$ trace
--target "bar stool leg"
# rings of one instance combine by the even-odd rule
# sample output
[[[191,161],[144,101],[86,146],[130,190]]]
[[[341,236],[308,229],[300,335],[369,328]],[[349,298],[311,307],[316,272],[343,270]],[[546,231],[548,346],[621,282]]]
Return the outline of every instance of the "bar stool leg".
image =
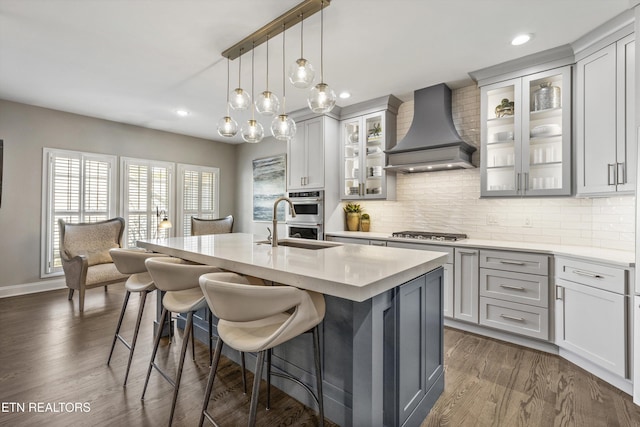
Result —
[[[191,342],[192,361],[196,362],[195,361],[195,339],[194,330],[196,329],[192,327],[190,336]]]
[[[158,328],[154,341],[154,346],[151,357],[146,377],[142,395],[140,400],[144,400],[144,398],[148,384],[151,372],[153,368],[155,359],[162,333],[162,327],[159,325],[164,325],[167,317],[168,311],[166,308],[163,308]]]
[[[124,300],[119,318],[114,336],[112,344],[108,358],[107,364],[109,366],[115,346],[119,333],[125,313],[128,302],[131,292],[127,290],[125,294]]]
[[[265,357],[266,350],[264,350],[259,352],[257,359],[254,379],[251,399],[249,420],[248,425],[250,427],[254,427],[256,422],[256,416],[258,403],[258,399],[260,384]]]
[[[187,320],[184,333],[184,339],[182,345],[181,352],[175,384],[172,403],[169,421],[169,426],[171,426],[177,402],[177,400],[184,363],[185,358],[189,341],[193,327],[193,316],[194,312],[190,311],[187,316]]]
[[[210,309],[207,308],[208,314],[208,330],[209,352],[209,366],[213,365],[212,364],[212,358],[213,356],[212,351],[213,347],[212,332],[213,326],[212,317],[213,315]]]
[[[213,357],[209,376],[205,392],[204,400],[201,415],[198,426],[201,427],[203,425],[207,407],[213,389],[213,385],[222,349],[224,344],[222,340],[218,338],[215,349],[215,353]]]
[[[244,352],[240,352],[241,358],[242,377],[243,385],[243,394],[245,394],[246,396],[247,390],[246,373],[245,354]]]
[[[320,357],[320,350],[319,329],[317,325],[313,328],[314,353],[316,376],[317,388],[319,412],[319,425],[324,427],[324,411],[323,398],[322,381],[323,383],[322,374],[321,364]]]
[[[127,382],[130,369],[135,348],[139,331],[148,292],[147,291],[143,291],[140,296],[140,300],[139,305],[138,314],[135,326],[134,334],[132,339],[130,351],[123,387],[126,387]]]
[[[267,400],[266,409],[268,410],[270,409],[271,381],[271,365],[272,353],[272,349],[268,349],[267,352],[267,358],[266,356],[267,362],[267,395]]]

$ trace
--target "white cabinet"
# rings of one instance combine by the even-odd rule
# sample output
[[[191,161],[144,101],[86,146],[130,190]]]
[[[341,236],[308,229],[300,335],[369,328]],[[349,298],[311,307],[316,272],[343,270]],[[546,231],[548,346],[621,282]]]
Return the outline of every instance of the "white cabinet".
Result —
[[[582,358],[623,378],[628,378],[627,363],[627,299],[629,271],[621,268],[565,258],[557,257],[556,262],[555,317],[556,343],[560,348],[571,352]]]
[[[461,320],[474,323],[478,323],[479,317],[479,250],[475,249],[465,249],[455,248],[454,271],[454,305],[453,318],[457,320]]]
[[[330,127],[336,127],[335,120],[326,116],[320,116],[298,122],[296,135],[287,144],[287,190],[300,190],[323,189],[325,185],[325,166],[331,167],[334,163],[324,162],[327,156],[325,138],[330,138],[335,133]]]
[[[548,290],[549,285],[548,274],[548,255],[504,251],[480,250],[480,324],[486,326],[547,341],[549,337]]]
[[[603,195],[622,192],[633,193],[635,187],[637,146],[635,131],[634,103],[635,99],[635,48],[634,35],[632,34],[582,59],[577,62],[576,128],[577,178],[577,195]]]
[[[447,253],[447,260],[443,267],[443,313],[444,317],[452,318],[454,311],[454,270],[453,266],[454,260],[454,247],[415,243],[391,241],[387,241],[387,247],[394,247]]]
[[[386,173],[387,157],[385,151],[396,145],[396,123],[397,109],[401,101],[393,96],[389,96],[343,108],[342,113],[340,140],[341,161],[340,172],[340,196],[342,200],[379,199],[395,198],[395,173]]]
[[[481,196],[546,196],[571,194],[571,66],[567,66],[487,85],[481,87]]]
[[[634,320],[633,325],[634,331],[633,372],[633,400],[636,405],[640,405],[640,295],[634,296],[633,312]]]

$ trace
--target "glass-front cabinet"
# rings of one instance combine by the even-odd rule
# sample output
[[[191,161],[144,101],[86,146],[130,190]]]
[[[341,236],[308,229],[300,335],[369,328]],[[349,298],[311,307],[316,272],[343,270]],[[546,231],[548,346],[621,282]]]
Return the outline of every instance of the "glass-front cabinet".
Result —
[[[342,156],[343,162],[342,168],[341,199],[347,199],[386,198],[386,155],[384,151],[387,147],[389,135],[386,122],[385,111],[354,118],[342,122],[341,141]]]
[[[570,147],[571,135],[571,66],[564,67],[488,85],[481,88],[482,153],[481,158],[481,196],[538,196],[571,195],[570,175],[571,171]]]

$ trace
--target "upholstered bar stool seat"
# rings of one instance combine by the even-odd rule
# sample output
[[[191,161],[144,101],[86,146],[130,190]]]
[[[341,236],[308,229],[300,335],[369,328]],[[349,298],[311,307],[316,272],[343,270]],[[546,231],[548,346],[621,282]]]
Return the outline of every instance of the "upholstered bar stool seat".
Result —
[[[125,296],[112,344],[107,363],[109,365],[114,351],[115,345],[118,340],[129,350],[129,356],[123,386],[126,386],[134,352],[147,295],[156,289],[155,285],[151,276],[147,271],[145,263],[146,259],[154,257],[167,257],[167,255],[147,252],[143,250],[114,248],[109,251],[111,257],[115,266],[120,273],[130,275],[125,283]],[[140,294],[140,300],[134,334],[131,343],[127,342],[120,334],[120,331],[130,296],[132,292]]]
[[[318,403],[320,416],[320,425],[324,424],[322,388],[322,374],[320,362],[318,325],[323,321],[325,313],[325,300],[322,294],[289,286],[256,286],[251,284],[247,278],[234,273],[224,272],[203,275],[200,279],[200,285],[211,310],[219,319],[218,326],[219,339],[217,343],[205,394],[199,426],[202,426],[205,418],[217,425],[207,410],[222,349],[224,344],[243,352],[258,352],[251,401],[248,426],[255,426],[259,389],[265,356],[267,356],[267,408],[269,404],[270,376],[270,349],[312,330],[313,335],[317,396],[305,384],[296,379],[293,380],[308,390]]]
[[[170,313],[187,313],[184,335],[175,380],[171,379],[155,362],[161,336],[161,328],[159,328],[154,339],[154,344],[141,399],[144,399],[151,373],[154,368],[172,385],[174,389],[169,421],[171,426],[175,410],[187,347],[191,338],[193,352],[193,316],[195,312],[207,306],[204,296],[199,285],[199,277],[204,274],[221,271],[218,267],[192,263],[178,258],[151,258],[144,262],[157,288],[165,293],[162,302],[163,307],[160,324],[164,324]]]

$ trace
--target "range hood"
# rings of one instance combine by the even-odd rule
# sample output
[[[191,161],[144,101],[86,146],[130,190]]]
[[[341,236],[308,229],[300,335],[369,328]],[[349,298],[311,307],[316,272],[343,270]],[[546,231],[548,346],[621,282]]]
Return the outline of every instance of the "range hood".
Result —
[[[407,135],[394,147],[384,152],[388,154],[388,165],[384,169],[409,173],[466,168],[474,168],[471,162],[471,155],[477,148],[462,140],[454,126],[451,111],[451,90],[445,83],[421,89],[414,92],[414,117]]]

